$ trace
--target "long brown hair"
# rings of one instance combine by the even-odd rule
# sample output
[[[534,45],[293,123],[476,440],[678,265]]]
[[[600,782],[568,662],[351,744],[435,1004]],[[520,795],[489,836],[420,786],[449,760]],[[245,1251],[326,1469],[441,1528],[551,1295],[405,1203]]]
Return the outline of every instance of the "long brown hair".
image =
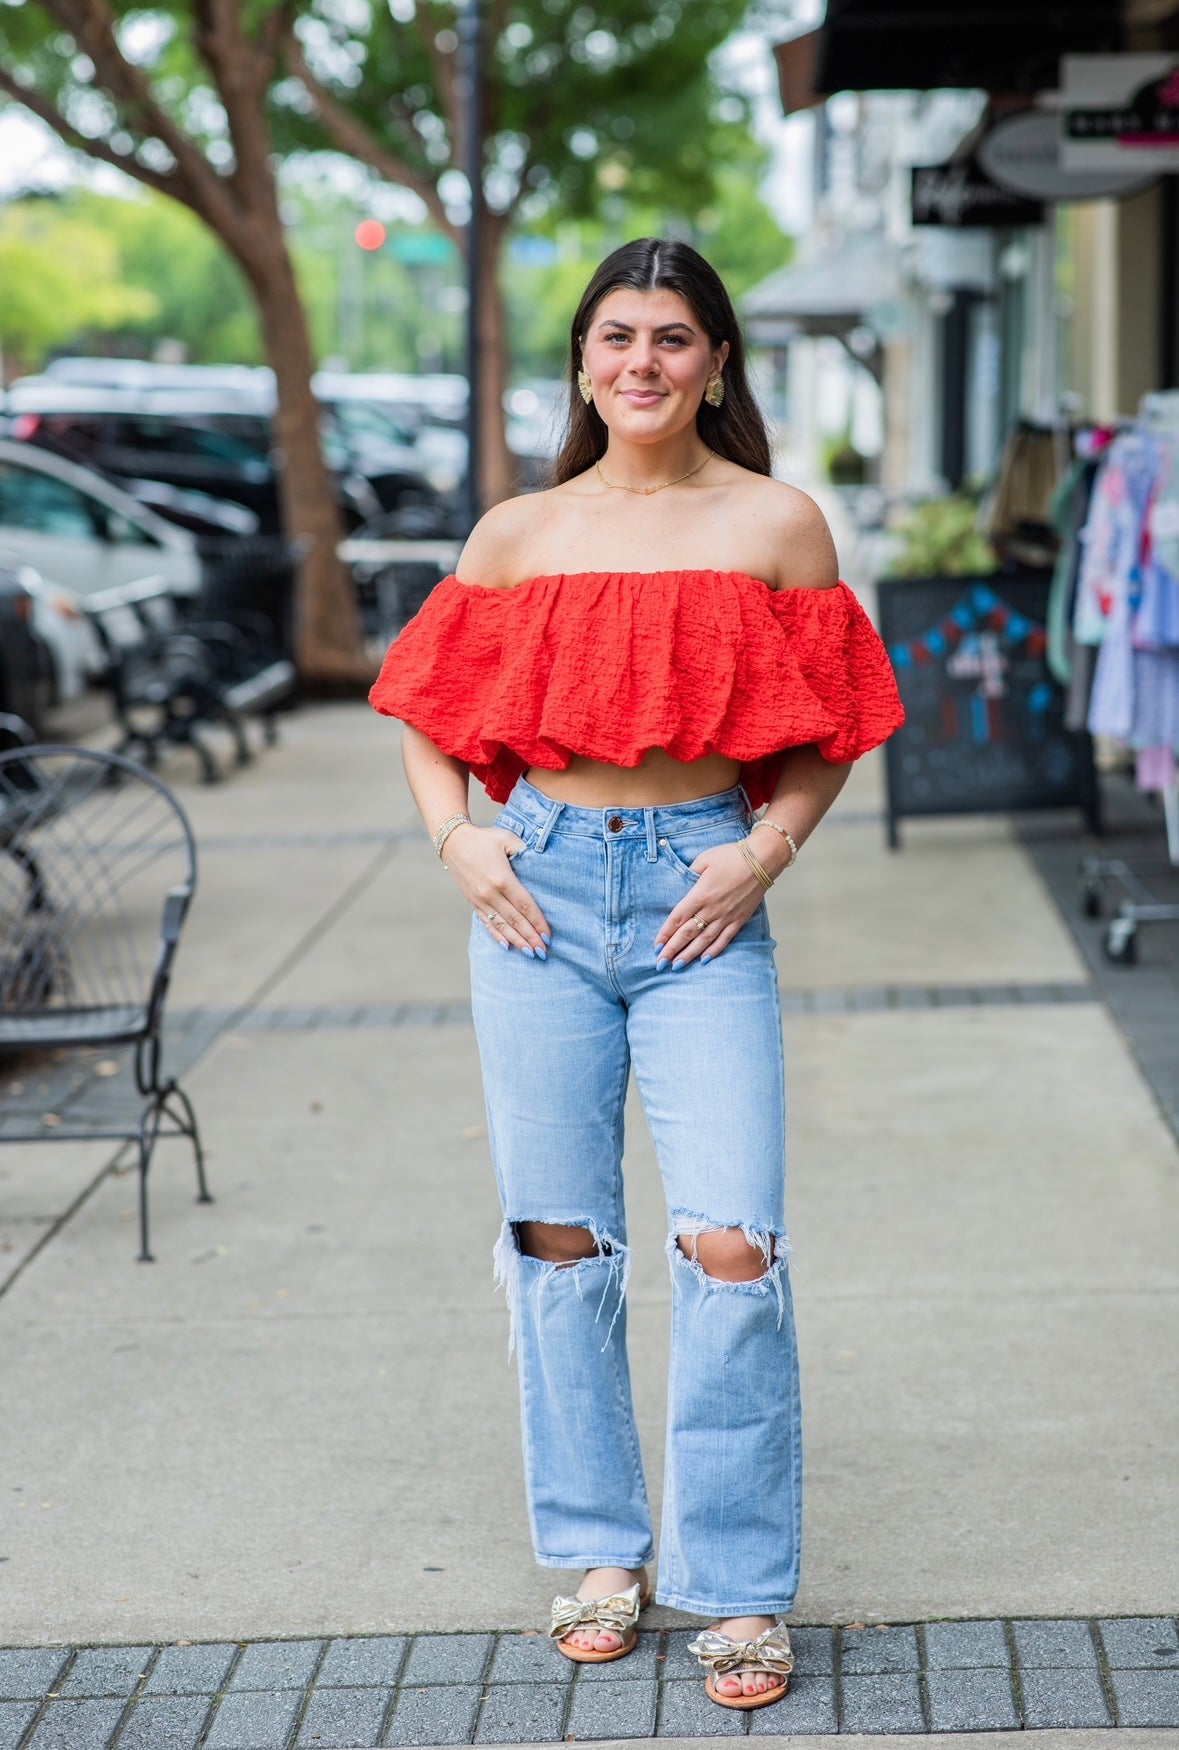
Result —
[[[695,422],[702,441],[715,453],[757,474],[771,474],[769,442],[765,424],[747,380],[744,342],[732,302],[719,275],[699,253],[688,243],[643,237],[621,246],[600,264],[586,288],[572,322],[566,435],[551,476],[558,485],[585,471],[605,454],[609,430],[594,405],[584,403],[576,382],[582,359],[582,341],[598,305],[611,292],[624,286],[641,291],[668,289],[683,297],[716,347],[726,340],[730,348],[724,367],[725,397],[719,409],[702,400]]]

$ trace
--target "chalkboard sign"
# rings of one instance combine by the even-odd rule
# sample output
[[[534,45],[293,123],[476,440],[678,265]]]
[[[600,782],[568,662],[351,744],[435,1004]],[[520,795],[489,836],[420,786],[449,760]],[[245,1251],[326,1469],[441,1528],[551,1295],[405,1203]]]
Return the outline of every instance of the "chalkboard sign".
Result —
[[[886,579],[878,589],[881,634],[894,667],[907,723],[887,742],[888,842],[893,849],[899,845],[898,821],[905,817],[1065,807],[1081,807],[1097,831],[1097,796],[1090,738],[1063,727],[1063,695],[1045,662],[1048,574],[1000,574],[987,578]]]

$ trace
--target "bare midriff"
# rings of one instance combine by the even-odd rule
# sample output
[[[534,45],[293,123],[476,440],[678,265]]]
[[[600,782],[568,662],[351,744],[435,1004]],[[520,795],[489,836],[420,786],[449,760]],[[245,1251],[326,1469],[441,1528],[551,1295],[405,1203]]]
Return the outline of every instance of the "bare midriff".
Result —
[[[678,804],[728,790],[738,783],[739,763],[716,753],[691,762],[677,761],[662,749],[649,749],[636,767],[621,767],[574,755],[564,770],[531,766],[525,774],[528,782],[549,797],[575,806],[598,808],[614,805],[644,807]]]

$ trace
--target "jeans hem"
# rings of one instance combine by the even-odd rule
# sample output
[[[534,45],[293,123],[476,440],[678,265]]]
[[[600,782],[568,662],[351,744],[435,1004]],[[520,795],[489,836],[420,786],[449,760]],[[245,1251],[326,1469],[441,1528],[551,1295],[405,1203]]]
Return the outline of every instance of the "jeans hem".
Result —
[[[551,1555],[538,1551],[534,1552],[536,1562],[541,1566],[557,1568],[619,1568],[629,1571],[649,1565],[654,1559],[654,1549],[651,1545],[645,1554],[636,1559],[615,1557],[612,1553],[605,1556],[599,1554],[577,1555]]]
[[[794,1608],[794,1599],[787,1600],[750,1602],[742,1601],[738,1603],[692,1600],[657,1587],[655,1593],[655,1601],[659,1604],[694,1614],[723,1619],[745,1616],[773,1615],[782,1616],[790,1614]]]

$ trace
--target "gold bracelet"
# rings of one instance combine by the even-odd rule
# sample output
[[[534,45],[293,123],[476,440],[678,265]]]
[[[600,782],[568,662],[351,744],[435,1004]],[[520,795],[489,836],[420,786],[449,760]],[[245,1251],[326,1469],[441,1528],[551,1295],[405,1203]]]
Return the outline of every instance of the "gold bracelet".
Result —
[[[772,886],[774,881],[749,847],[747,840],[738,841],[738,847],[754,875],[767,892]]]
[[[791,856],[786,868],[790,869],[799,856],[799,848],[792,834],[786,829],[763,814],[753,825],[764,825],[773,830],[783,838],[789,846],[791,851]]]

